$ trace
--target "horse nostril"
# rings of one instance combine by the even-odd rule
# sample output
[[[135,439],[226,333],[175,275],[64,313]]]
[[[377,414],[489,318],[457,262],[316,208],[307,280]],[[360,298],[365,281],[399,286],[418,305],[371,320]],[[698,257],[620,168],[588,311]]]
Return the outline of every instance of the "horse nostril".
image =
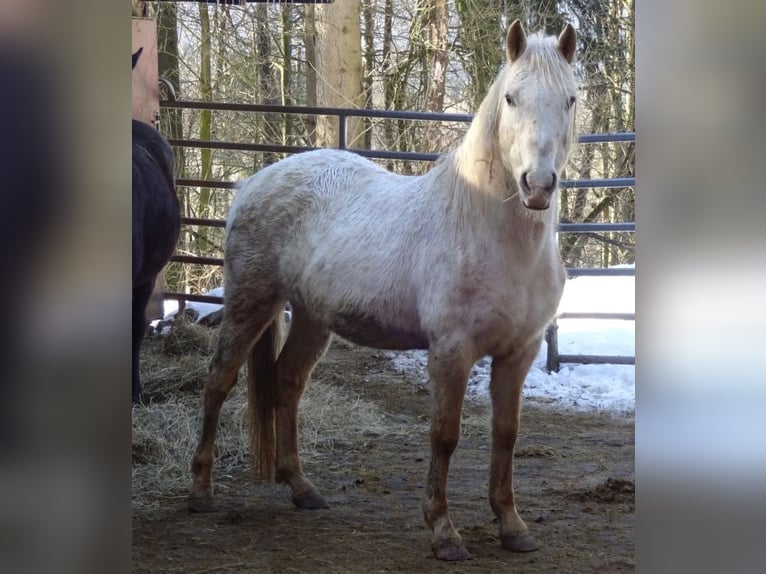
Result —
[[[549,191],[552,193],[556,189],[558,176],[555,172],[551,172],[551,183],[549,187]]]
[[[551,194],[555,191],[558,181],[558,176],[554,171],[546,172],[541,170],[539,171],[526,171],[521,174],[520,183],[522,190],[526,193],[534,192],[537,193],[546,193]]]

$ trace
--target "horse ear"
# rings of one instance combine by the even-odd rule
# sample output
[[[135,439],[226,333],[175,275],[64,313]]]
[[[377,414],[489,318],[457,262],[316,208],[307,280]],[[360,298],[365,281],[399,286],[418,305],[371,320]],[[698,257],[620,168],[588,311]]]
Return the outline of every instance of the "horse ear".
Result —
[[[134,69],[139,58],[143,50],[143,47],[140,47],[136,52],[132,54],[132,69]]]
[[[521,24],[520,20],[516,19],[509,28],[507,34],[507,55],[510,62],[513,62],[521,56],[525,50],[527,45],[526,36],[525,32]]]
[[[576,34],[574,29],[571,24],[567,24],[561,33],[558,38],[558,48],[568,63],[572,63],[576,47]]]

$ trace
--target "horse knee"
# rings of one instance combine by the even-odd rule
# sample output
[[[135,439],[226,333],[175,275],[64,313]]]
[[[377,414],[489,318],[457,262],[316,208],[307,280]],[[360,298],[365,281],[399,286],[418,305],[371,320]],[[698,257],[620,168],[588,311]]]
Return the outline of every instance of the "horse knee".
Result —
[[[458,428],[456,432],[451,430],[438,429],[431,433],[431,444],[432,450],[435,455],[451,456],[456,449],[459,442],[460,433]]]
[[[493,445],[505,448],[513,448],[517,439],[519,429],[517,424],[506,422],[493,421],[492,438]]]

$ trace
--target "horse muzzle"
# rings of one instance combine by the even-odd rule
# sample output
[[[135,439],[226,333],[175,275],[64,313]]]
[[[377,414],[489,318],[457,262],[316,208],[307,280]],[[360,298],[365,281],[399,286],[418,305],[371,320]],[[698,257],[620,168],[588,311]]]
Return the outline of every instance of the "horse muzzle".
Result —
[[[525,171],[520,178],[519,185],[523,204],[529,209],[534,210],[544,210],[549,208],[552,195],[556,189],[558,181],[556,172]]]

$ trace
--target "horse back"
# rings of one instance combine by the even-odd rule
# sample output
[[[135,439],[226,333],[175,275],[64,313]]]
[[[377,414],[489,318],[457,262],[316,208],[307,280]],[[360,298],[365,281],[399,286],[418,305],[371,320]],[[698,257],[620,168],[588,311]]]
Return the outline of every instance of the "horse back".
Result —
[[[421,329],[411,267],[422,226],[423,204],[427,202],[416,178],[393,174],[355,154],[334,150],[320,150],[295,155],[262,170],[242,183],[228,220],[225,279],[227,292],[235,289],[252,290],[268,276],[270,287],[331,330],[359,344],[389,348],[424,348],[428,343]]]

